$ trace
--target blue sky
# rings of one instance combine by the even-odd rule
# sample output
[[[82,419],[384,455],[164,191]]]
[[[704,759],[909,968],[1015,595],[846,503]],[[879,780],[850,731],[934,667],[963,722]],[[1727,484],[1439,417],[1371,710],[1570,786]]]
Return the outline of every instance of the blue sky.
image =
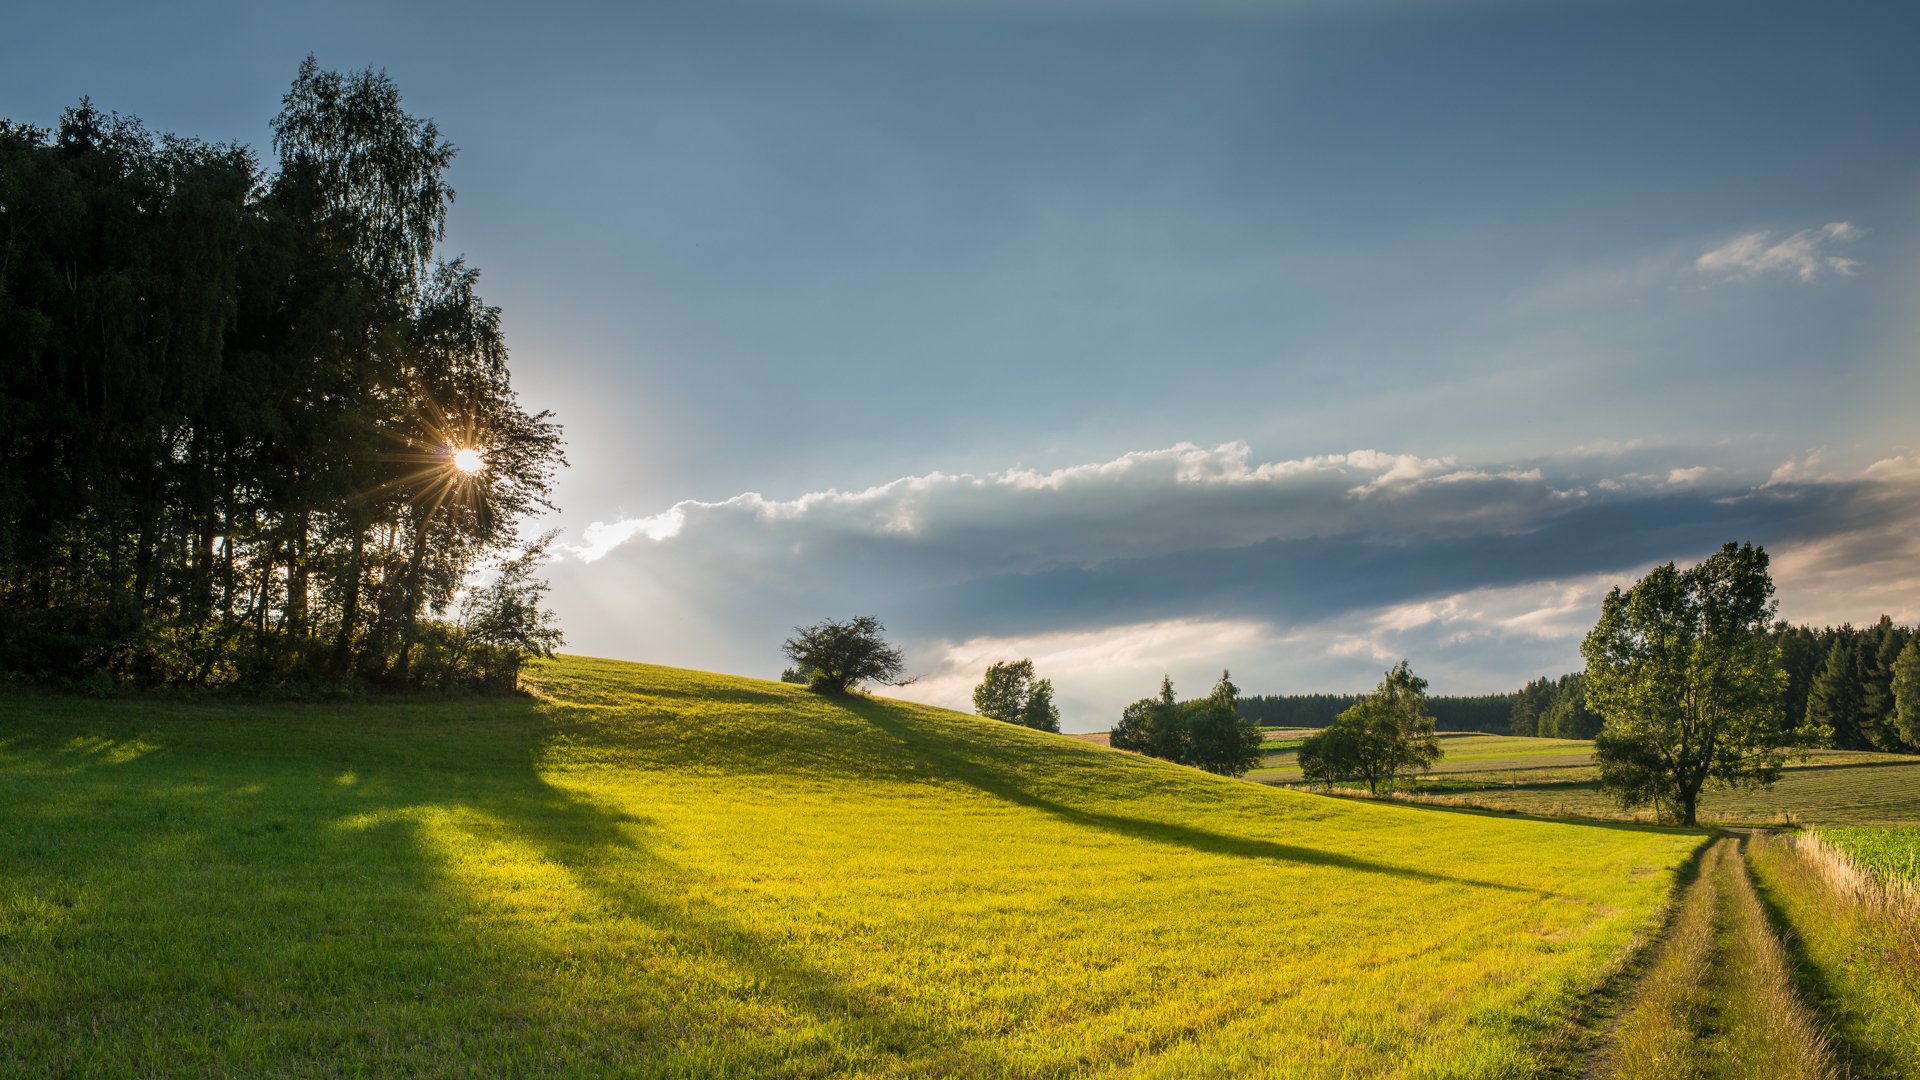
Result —
[[[1296,2],[850,2],[591,5],[61,5],[14,12],[0,52],[0,115],[47,124],[82,94],[167,130],[267,146],[266,125],[304,53],[334,68],[383,67],[461,149],[447,250],[481,266],[486,297],[504,308],[522,396],[566,422],[573,462],[559,491],[568,543],[599,557],[556,564],[554,599],[579,650],[750,672],[778,668],[773,646],[791,623],[872,610],[905,634],[928,696],[953,702],[996,649],[1033,652],[1084,728],[1170,671],[1194,686],[1227,661],[1251,691],[1368,686],[1391,653],[1407,653],[1441,690],[1487,691],[1578,664],[1574,644],[1605,583],[1738,537],[1776,550],[1785,613],[1819,619],[1920,618],[1910,560],[1877,564],[1860,551],[1911,553],[1913,456],[1920,443],[1920,65],[1920,10],[1901,4]]]

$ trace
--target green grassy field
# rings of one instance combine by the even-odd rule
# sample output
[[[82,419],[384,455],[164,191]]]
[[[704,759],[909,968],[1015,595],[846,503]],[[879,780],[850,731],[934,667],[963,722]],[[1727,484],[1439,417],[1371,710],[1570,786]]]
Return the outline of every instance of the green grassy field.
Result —
[[[1409,790],[1456,799],[1463,804],[1551,816],[1628,818],[1597,786],[1591,742],[1489,735],[1443,733],[1438,737],[1446,756]],[[1792,762],[1773,788],[1750,791],[1707,791],[1699,806],[1702,821],[1734,824],[1793,822],[1821,825],[1920,825],[1920,757],[1855,751],[1824,750]],[[1248,777],[1269,784],[1300,784],[1295,745],[1269,748],[1261,767]]]
[[[1632,826],[1571,824],[1340,800],[1262,788],[994,722],[895,701],[829,701],[784,684],[568,658],[534,676],[544,699],[314,707],[0,698],[0,1072],[12,1075],[1087,1075],[1524,1075],[1577,1066],[1585,1001],[1648,926],[1700,835]]]

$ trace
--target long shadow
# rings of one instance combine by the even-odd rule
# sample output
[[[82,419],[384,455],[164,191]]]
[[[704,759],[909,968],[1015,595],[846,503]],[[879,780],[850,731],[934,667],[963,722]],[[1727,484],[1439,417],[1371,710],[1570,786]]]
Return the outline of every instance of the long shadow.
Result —
[[[1761,877],[1753,872],[1750,862],[1743,859],[1741,871],[1749,875],[1771,928],[1788,955],[1790,975],[1800,997],[1818,1014],[1838,1056],[1842,1057],[1846,1076],[1898,1078],[1905,1075],[1902,1065],[1884,1052],[1846,1037],[1835,1018],[1845,1000],[1839,978],[1830,976],[1814,961],[1787,915],[1783,904]]]
[[[775,996],[791,1012],[811,1016],[818,1027],[834,1032],[834,1041],[819,1048],[827,1056],[847,1053],[838,1043],[851,1035],[856,1047],[889,1059],[893,1068],[909,1066],[913,1054],[961,1045],[965,1037],[952,1028],[906,1012],[879,995],[849,986],[844,977],[810,962],[800,947],[752,928],[711,903],[693,898],[695,884],[683,867],[661,856],[647,840],[644,820],[580,794],[555,787],[541,774],[541,745],[530,738],[514,786],[495,793],[470,793],[470,804],[505,824],[514,836],[535,846],[546,860],[564,868],[608,910],[642,922],[749,971],[758,994]],[[987,1073],[1005,1073],[1010,1069],[976,1041],[967,1044],[966,1057]],[[665,1018],[661,1033],[700,1030],[699,1016]],[[836,1071],[873,1064],[842,1060],[826,1063]]]
[[[947,767],[945,774],[985,793],[1020,806],[1045,812],[1076,825],[1116,833],[1133,839],[1207,853],[1249,859],[1279,861],[1357,871],[1422,882],[1452,884],[1552,897],[1549,891],[1506,883],[1442,874],[1368,860],[1321,849],[1213,832],[1186,825],[1100,812],[1051,800],[1015,782],[1008,774],[961,751],[963,743],[941,737],[926,727],[911,727],[879,702],[849,701],[849,708],[901,742],[905,750],[931,756]]]
[[[39,990],[8,995],[0,1073],[32,1074],[48,1061],[93,1061],[105,1073],[223,1072],[245,1074],[305,1066],[389,1074],[426,1071],[580,1072],[582,1055],[602,1069],[700,1074],[723,1052],[743,1071],[766,1070],[749,1034],[721,1029],[699,991],[652,993],[653,1006],[589,1025],[590,1005],[572,994],[573,965],[584,955],[605,967],[598,995],[613,980],[646,980],[618,948],[598,953],[591,922],[565,934],[503,918],[454,874],[421,815],[478,813],[481,833],[522,842],[565,873],[602,910],[646,925],[681,948],[744,971],[753,995],[812,1022],[818,1069],[907,1068],[919,1056],[958,1046],[987,1073],[1012,1072],[987,1048],[811,963],[801,948],[756,930],[695,893],[697,882],[648,843],[649,819],[551,785],[540,769],[555,717],[547,705],[498,705],[456,755],[393,754],[390,738],[367,738],[370,706],[356,705],[336,733],[305,734],[307,756],[295,752],[269,709],[253,720],[182,706],[133,721],[81,704],[79,720],[0,729],[0,857],[13,885],[59,909],[85,911],[90,923],[54,927],[48,946],[0,933],[0,962]],[[168,955],[172,967],[129,983],[115,982],[116,955]],[[170,1000],[214,1018],[203,1024],[169,1013],[142,986],[226,989],[168,991]],[[461,724],[432,718],[416,729],[422,740],[461,737]],[[473,1014],[449,1018],[420,1003],[442,998]],[[298,1022],[281,1011],[289,1000],[301,1002]]]

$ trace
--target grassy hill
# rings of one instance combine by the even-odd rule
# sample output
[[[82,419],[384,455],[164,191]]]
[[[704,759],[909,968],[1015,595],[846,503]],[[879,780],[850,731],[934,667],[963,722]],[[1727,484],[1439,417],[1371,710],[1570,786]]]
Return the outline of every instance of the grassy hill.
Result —
[[[830,701],[782,684],[570,657],[537,672],[538,699],[323,706],[103,701],[0,695],[0,1073],[37,1075],[226,1074],[1057,1075],[1132,1070],[1144,1075],[1526,1075],[1569,1060],[1579,1041],[1575,1011],[1650,922],[1699,835],[1625,825],[1571,824],[1321,798],[1233,781],[991,721],[885,700]]]

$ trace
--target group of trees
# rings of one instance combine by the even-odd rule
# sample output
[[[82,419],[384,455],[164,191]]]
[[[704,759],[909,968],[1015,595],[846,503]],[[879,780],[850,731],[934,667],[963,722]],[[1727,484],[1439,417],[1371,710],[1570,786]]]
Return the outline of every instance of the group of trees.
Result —
[[[1789,727],[1831,732],[1832,746],[1848,749],[1920,753],[1920,628],[1902,627],[1884,615],[1874,626],[1859,628],[1850,625],[1818,628],[1778,624],[1775,629],[1788,679],[1785,694],[1786,723]]]
[[[1336,783],[1363,782],[1373,794],[1392,793],[1400,777],[1428,769],[1443,755],[1435,735],[1435,719],[1427,712],[1426,681],[1414,674],[1405,659],[1388,671],[1376,690],[1342,712],[1328,727],[1303,741],[1297,755],[1305,781],[1330,786]]]
[[[997,662],[991,665],[973,695],[976,712],[981,715],[1043,731],[1059,732],[1060,716],[1053,699],[1053,687],[1050,679],[1036,678],[1031,660],[1023,659],[1012,662]]]
[[[1584,672],[1575,672],[1552,680],[1542,677],[1532,680],[1513,695],[1509,713],[1508,733],[1517,736],[1569,739],[1593,739],[1600,729],[1602,718],[1586,706],[1586,678]]]
[[[548,651],[559,640],[523,559],[453,619],[447,617],[475,570],[519,546],[518,522],[548,504],[552,476],[563,463],[558,424],[521,406],[510,382],[499,310],[480,299],[477,269],[437,255],[454,193],[445,176],[455,153],[431,122],[408,115],[385,74],[324,72],[308,57],[273,123],[273,168],[264,171],[249,148],[162,134],[82,100],[52,131],[0,120],[0,554],[0,666],[35,678],[133,685],[360,683],[414,686],[508,678],[522,653]]]
[[[1222,775],[1241,776],[1259,764],[1263,737],[1258,725],[1241,715],[1237,707],[1238,690],[1225,670],[1207,697],[1183,702],[1176,699],[1170,678],[1164,677],[1158,696],[1137,701],[1124,708],[1121,720],[1111,731],[1111,746],[1193,766]]]
[[[1288,728],[1318,728],[1328,726],[1340,714],[1361,701],[1367,695],[1314,693],[1283,695],[1253,695],[1240,698],[1240,713],[1263,727]],[[1434,719],[1437,731],[1507,733],[1516,694],[1501,694],[1427,697],[1427,710]]]

